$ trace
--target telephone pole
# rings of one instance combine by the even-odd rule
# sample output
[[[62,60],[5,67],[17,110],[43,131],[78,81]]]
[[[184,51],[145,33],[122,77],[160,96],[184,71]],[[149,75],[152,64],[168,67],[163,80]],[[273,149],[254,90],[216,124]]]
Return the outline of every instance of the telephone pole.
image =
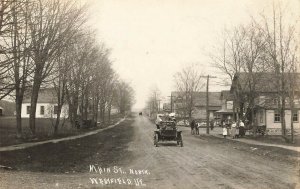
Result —
[[[209,134],[209,121],[210,123],[209,118],[209,78],[217,78],[216,76],[212,76],[209,75],[205,76],[201,76],[199,77],[203,77],[207,78],[206,93],[206,126],[207,124],[206,129],[206,133]]]
[[[170,110],[172,114],[173,111],[173,97],[175,96],[172,96],[172,92],[171,91],[171,96],[166,96],[169,97],[170,97]]]

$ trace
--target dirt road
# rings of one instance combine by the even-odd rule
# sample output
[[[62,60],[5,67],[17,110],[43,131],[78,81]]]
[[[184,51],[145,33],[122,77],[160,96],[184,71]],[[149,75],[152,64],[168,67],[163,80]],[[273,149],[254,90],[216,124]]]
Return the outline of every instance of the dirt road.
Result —
[[[151,175],[145,178],[146,185],[155,188],[246,188],[292,188],[296,186],[292,183],[296,183],[298,174],[295,168],[282,162],[272,161],[258,156],[252,157],[247,153],[242,152],[229,145],[224,144],[222,140],[215,141],[207,140],[196,137],[190,135],[188,128],[183,128],[184,144],[183,148],[168,143],[162,144],[158,148],[152,147],[153,143],[153,127],[148,119],[139,117],[134,124],[136,132],[134,141],[131,144],[129,150],[134,151],[134,157],[138,158],[131,164],[138,169],[143,168],[151,171]]]
[[[163,143],[158,147],[154,147],[153,142],[153,131],[156,127],[145,117],[141,116],[137,116],[130,121],[106,133],[98,134],[93,139],[94,149],[89,156],[81,156],[80,165],[68,165],[68,162],[74,161],[71,153],[66,161],[64,156],[56,156],[52,158],[61,158],[61,163],[69,166],[63,169],[76,170],[70,173],[68,172],[52,171],[50,174],[47,170],[53,169],[42,169],[43,166],[49,165],[50,160],[38,168],[36,167],[35,172],[30,172],[32,167],[31,163],[16,163],[17,171],[1,171],[0,176],[2,188],[109,188],[176,188],[180,189],[189,188],[236,188],[240,189],[247,188],[251,189],[255,188],[259,189],[264,188],[299,188],[299,168],[296,164],[288,163],[279,159],[274,159],[249,152],[244,149],[252,149],[248,146],[243,146],[238,143],[227,140],[204,136],[191,136],[188,128],[180,127],[183,131],[184,147],[177,146],[175,142]],[[110,142],[109,146],[96,147],[98,140],[103,139],[105,134],[105,142]],[[117,140],[122,140],[122,146],[112,148],[112,147]],[[77,145],[82,143],[86,143],[90,138],[77,141]],[[13,154],[0,154],[2,158],[12,157]],[[82,150],[88,151],[91,149],[85,146],[84,148],[77,149],[79,153]],[[108,150],[108,153],[104,153],[103,149]],[[51,160],[51,152],[48,155]],[[9,161],[1,161],[2,164]],[[63,148],[62,152],[67,150]],[[72,146],[71,142],[68,146]],[[35,162],[40,160],[36,159]]]

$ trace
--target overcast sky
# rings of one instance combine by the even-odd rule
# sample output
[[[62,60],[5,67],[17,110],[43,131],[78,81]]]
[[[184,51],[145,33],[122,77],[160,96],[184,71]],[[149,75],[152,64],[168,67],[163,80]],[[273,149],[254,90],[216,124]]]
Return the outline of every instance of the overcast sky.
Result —
[[[115,69],[123,79],[131,83],[136,93],[136,108],[142,108],[145,104],[147,98],[151,87],[156,86],[159,88],[163,96],[169,96],[171,91],[175,90],[173,75],[186,65],[191,64],[195,64],[202,73],[207,74],[216,75],[219,77],[212,82],[210,87],[211,91],[218,91],[230,88],[222,86],[216,84],[217,80],[221,80],[225,77],[220,75],[219,71],[211,66],[208,54],[212,46],[218,43],[218,38],[224,27],[230,28],[241,23],[245,23],[249,21],[251,15],[256,15],[261,11],[267,12],[272,5],[273,0],[92,0],[91,13],[91,21],[94,27],[97,31],[97,36],[99,40],[105,43],[108,48],[112,49],[111,58]],[[300,4],[299,0],[288,0],[290,7],[289,11],[293,11],[300,10]]]

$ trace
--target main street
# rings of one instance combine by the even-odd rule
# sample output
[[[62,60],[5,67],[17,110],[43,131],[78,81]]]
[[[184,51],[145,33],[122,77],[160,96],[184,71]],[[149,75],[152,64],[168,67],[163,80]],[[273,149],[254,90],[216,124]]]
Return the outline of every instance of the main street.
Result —
[[[177,146],[175,142],[161,143],[158,148],[153,145],[153,133],[155,126],[146,116],[135,116],[128,119],[120,125],[97,134],[79,139],[52,144],[42,145],[22,150],[0,153],[0,165],[12,166],[13,170],[1,170],[0,175],[1,183],[0,188],[176,188],[180,189],[187,188],[278,188],[299,188],[299,168],[296,164],[279,157],[283,154],[271,155],[261,155],[258,148],[257,153],[251,152],[251,146],[228,140],[203,135],[199,136],[192,136],[188,127],[179,127],[183,132],[184,147]],[[267,152],[276,154],[276,150]]]

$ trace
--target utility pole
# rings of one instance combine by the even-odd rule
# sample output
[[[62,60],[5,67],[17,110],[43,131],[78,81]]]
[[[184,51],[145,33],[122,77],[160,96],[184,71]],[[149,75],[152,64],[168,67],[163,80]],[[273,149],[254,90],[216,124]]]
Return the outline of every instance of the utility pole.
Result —
[[[162,100],[157,100],[158,102],[158,112],[160,112],[160,101]]]
[[[170,104],[171,114],[173,111],[173,98],[172,93],[171,91],[171,96],[167,96],[170,97]]]
[[[206,129],[206,133],[209,134],[209,122],[210,124],[209,117],[209,78],[216,78],[216,76],[212,76],[209,75],[205,76],[199,76],[201,77],[205,77],[207,78],[206,93],[206,126],[207,124]]]
[[[172,92],[170,97],[171,99],[171,114],[173,111],[173,101],[172,96],[173,98],[172,94]]]

